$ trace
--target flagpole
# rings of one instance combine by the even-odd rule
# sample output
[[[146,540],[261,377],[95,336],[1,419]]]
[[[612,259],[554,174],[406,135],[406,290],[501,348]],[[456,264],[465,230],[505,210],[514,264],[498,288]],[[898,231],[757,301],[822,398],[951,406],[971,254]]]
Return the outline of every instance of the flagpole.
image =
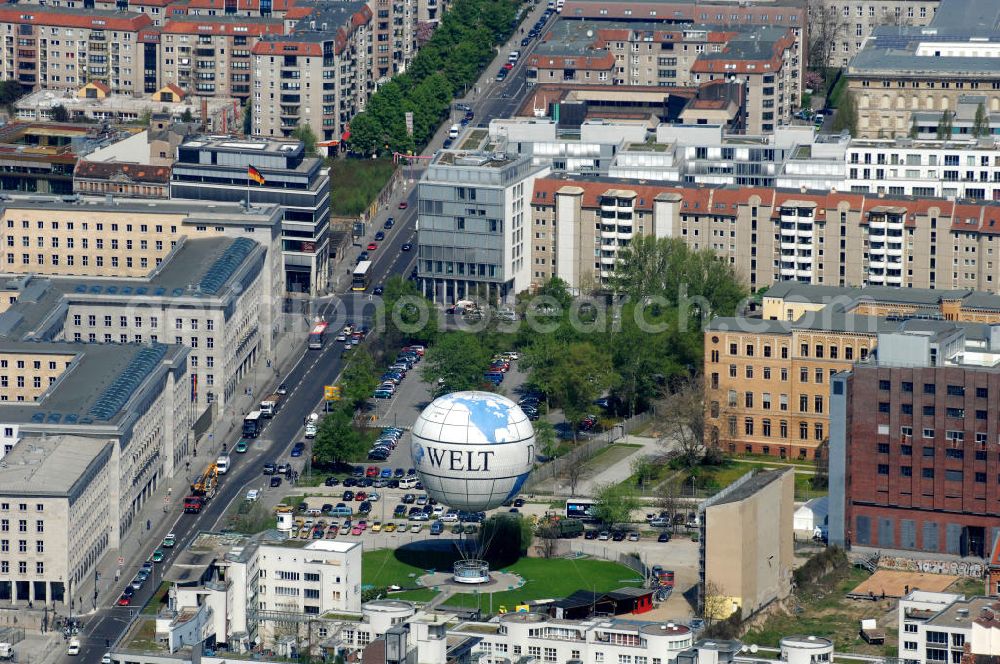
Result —
[[[250,169],[248,166],[247,173],[247,190],[246,207],[249,212],[251,207],[250,203],[251,189],[251,184]]]

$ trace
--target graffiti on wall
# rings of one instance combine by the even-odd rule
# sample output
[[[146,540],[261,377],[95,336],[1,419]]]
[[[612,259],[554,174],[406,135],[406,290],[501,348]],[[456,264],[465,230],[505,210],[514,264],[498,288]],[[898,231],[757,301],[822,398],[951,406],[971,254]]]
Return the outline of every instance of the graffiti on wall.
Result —
[[[879,569],[949,575],[977,578],[982,578],[984,571],[983,563],[965,561],[943,560],[924,560],[895,556],[883,556],[879,556]]]

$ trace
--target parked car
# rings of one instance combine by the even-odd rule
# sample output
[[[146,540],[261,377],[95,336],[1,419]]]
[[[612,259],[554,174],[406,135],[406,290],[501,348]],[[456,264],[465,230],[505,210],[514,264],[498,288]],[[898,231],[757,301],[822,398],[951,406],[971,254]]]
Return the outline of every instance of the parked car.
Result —
[[[662,531],[658,536],[657,541],[661,543],[669,542],[671,538],[670,532]]]
[[[280,487],[283,479],[279,476],[272,476],[270,479],[269,486],[273,488]]]
[[[607,531],[601,531],[599,534],[597,539],[600,541],[608,541],[611,537],[610,533]]]

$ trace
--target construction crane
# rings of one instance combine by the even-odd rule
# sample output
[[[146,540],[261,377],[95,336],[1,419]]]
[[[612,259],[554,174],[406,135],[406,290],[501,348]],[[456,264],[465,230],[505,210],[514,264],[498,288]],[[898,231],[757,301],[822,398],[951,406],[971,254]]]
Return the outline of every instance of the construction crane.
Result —
[[[199,513],[204,507],[206,502],[214,496],[217,490],[219,473],[217,465],[213,462],[206,469],[202,476],[197,480],[191,484],[191,494],[184,499],[184,513]]]

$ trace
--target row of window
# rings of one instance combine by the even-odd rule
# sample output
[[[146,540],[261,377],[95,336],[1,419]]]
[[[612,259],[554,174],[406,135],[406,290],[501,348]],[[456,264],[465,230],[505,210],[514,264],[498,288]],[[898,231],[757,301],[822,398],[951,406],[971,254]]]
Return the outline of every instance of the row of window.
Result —
[[[962,470],[950,469],[944,469],[944,479],[947,481],[960,482],[964,481],[964,474]],[[899,467],[899,476],[908,478],[913,476],[913,471],[912,466],[905,465]],[[920,470],[922,479],[935,479],[935,468],[924,468]],[[877,474],[881,476],[887,476],[891,473],[889,464],[877,464]],[[987,481],[987,472],[974,472],[974,479],[975,483],[985,484]],[[1000,474],[997,477],[997,483],[1000,484]]]
[[[945,407],[945,415],[950,418],[962,419],[966,417],[966,409],[955,407]],[[937,411],[935,406],[921,406],[921,414],[926,417],[934,417]],[[900,413],[904,415],[913,415],[913,404],[899,404]],[[891,413],[891,404],[888,402],[878,402],[878,412],[883,413]],[[974,411],[976,420],[986,421],[988,414],[986,409],[978,409]]]
[[[7,502],[2,502],[0,505],[0,511],[11,511],[11,503]],[[20,511],[28,511],[28,503],[18,503],[16,508]],[[38,503],[35,506],[36,511],[40,512],[44,511],[44,504]],[[13,431],[8,428],[5,428],[5,436],[13,436]]]
[[[811,347],[813,352],[813,357],[823,360],[827,354],[830,359],[840,359],[840,347],[835,345],[827,346],[823,344],[816,344],[812,347],[807,343],[801,343],[799,357],[810,357]],[[843,347],[844,355],[844,360],[854,360],[854,347],[850,346]],[[739,343],[731,342],[729,346],[729,356],[739,356]],[[749,343],[745,345],[745,357],[751,357],[755,356],[755,344]],[[765,344],[762,349],[763,357],[773,357],[773,351],[771,345]],[[789,359],[789,346],[780,346],[779,350],[781,359]],[[868,348],[862,347],[859,353],[862,362],[867,358]],[[713,350],[711,354],[711,362],[719,362],[719,351]]]
[[[965,456],[965,450],[957,447],[945,448],[945,459],[963,460]],[[925,458],[933,458],[936,454],[936,448],[932,446],[923,446],[921,456]],[[974,450],[974,459],[977,461],[986,461],[988,457],[986,449]],[[890,447],[889,443],[877,443],[876,448],[877,454],[890,454]],[[913,456],[913,445],[904,444],[900,446],[900,454],[903,456]],[[985,444],[986,434],[977,434],[977,442]]]
[[[16,360],[15,363],[16,368],[21,369],[26,368],[26,362],[23,360]],[[34,370],[42,370],[42,364],[40,360],[34,360],[32,363]],[[57,370],[57,361],[48,361],[47,365],[49,370]],[[0,369],[6,369],[9,365],[8,360],[0,360]],[[3,503],[3,505],[7,505],[8,507],[0,507],[0,510],[5,510],[9,508],[9,503]],[[42,505],[38,503],[38,510],[42,511]],[[66,362],[66,366],[69,366],[70,362]]]
[[[813,395],[813,412],[819,414],[824,413],[824,395]],[[799,396],[799,413],[809,413],[809,395],[803,394]],[[772,410],[772,394],[763,392],[761,402],[761,408],[765,410]],[[754,392],[748,391],[744,393],[743,407],[750,409],[754,408]],[[788,394],[779,394],[778,409],[782,411],[789,411]],[[733,408],[739,407],[737,394],[736,390],[730,390],[728,396],[728,407]],[[719,402],[712,401],[710,408],[713,417],[719,417]]]
[[[10,565],[8,560],[0,560],[0,574],[10,574]],[[18,574],[28,574],[28,565],[27,561],[19,561],[17,566]],[[43,575],[45,572],[44,562],[39,561],[35,563],[35,571],[36,575]]]
[[[142,328],[144,320],[142,316],[134,316],[132,322],[132,327],[137,328]],[[199,319],[191,318],[188,322],[188,328],[194,331],[199,330]],[[87,327],[97,327],[97,315],[87,315]],[[114,317],[111,315],[103,315],[103,326],[108,327],[113,326]],[[129,327],[130,322],[128,316],[122,315],[118,319],[119,327]],[[175,318],[174,330],[183,330],[185,324],[183,318]],[[149,327],[154,328],[159,327],[159,317],[155,316],[149,316]],[[205,322],[205,329],[209,331],[215,331],[215,321],[208,318]],[[76,326],[82,326],[82,314],[73,314],[73,324]]]
[[[826,370],[820,367],[813,368],[814,383],[823,384]],[[810,367],[800,367],[799,372],[799,382],[804,383],[810,383]],[[753,379],[755,375],[755,367],[747,364],[744,368],[744,376],[748,379]],[[772,380],[772,368],[768,366],[764,366],[761,372],[764,380]],[[738,368],[736,364],[729,364],[729,378],[738,378]],[[789,377],[789,370],[785,367],[781,367],[779,373],[780,381],[788,381]],[[836,373],[837,369],[828,369],[830,376],[832,376]],[[718,373],[713,373],[713,382],[717,382]]]
[[[61,230],[60,221],[49,221],[48,224],[50,229],[55,230]],[[65,230],[76,230],[76,226],[75,222],[69,221],[65,223]],[[164,231],[164,226],[158,224],[153,226],[154,232],[161,235]],[[102,221],[95,223],[95,230],[100,232],[105,230],[105,225]],[[120,225],[117,223],[111,223],[109,226],[111,232],[120,232]],[[140,224],[138,227],[140,233],[148,233],[150,227],[146,224]],[[90,226],[89,222],[80,222],[81,231],[90,231]],[[20,228],[25,229],[30,229],[30,221],[26,220],[21,220]],[[15,221],[12,219],[6,219],[6,227],[10,229],[15,228]],[[36,223],[36,229],[41,230],[45,229],[46,222],[39,220]],[[134,232],[134,224],[124,224],[125,232]],[[177,226],[169,226],[171,234],[177,234]]]
[[[763,437],[773,437],[774,431],[771,418],[762,418],[760,432]],[[756,426],[755,419],[747,416],[744,420],[743,434],[749,436],[756,436]],[[738,421],[736,416],[729,416],[728,423],[729,438],[738,436]],[[821,442],[824,438],[824,423],[813,423],[813,440]],[[809,440],[810,427],[808,422],[799,422],[799,439],[804,441]],[[777,426],[779,438],[788,438],[788,420],[779,420]]]
[[[951,396],[964,397],[966,393],[966,387],[962,385],[954,385],[950,384],[946,386],[946,395]],[[932,395],[936,394],[937,386],[935,383],[923,383],[922,388],[923,394]],[[914,393],[914,383],[909,381],[900,381],[900,390],[905,393]],[[976,398],[986,399],[989,398],[989,390],[985,387],[975,387],[975,394]],[[891,390],[892,385],[890,380],[879,380],[879,391],[887,391]]]
[[[50,254],[48,263],[54,266],[60,266],[60,254]],[[9,251],[6,255],[6,261],[7,265],[13,265],[17,262],[15,253]],[[99,267],[105,267],[105,261],[104,256],[99,255],[94,257],[94,266]],[[76,257],[73,255],[65,255],[65,266],[76,266]],[[35,256],[35,265],[46,265],[45,254],[40,253]],[[115,268],[121,267],[119,256],[110,256],[110,267]],[[139,257],[139,269],[147,269],[150,265],[147,257]],[[31,265],[31,255],[27,253],[22,253],[21,258],[21,265]],[[80,258],[80,265],[84,267],[90,267],[90,256],[83,254]],[[132,268],[136,265],[132,256],[126,256],[125,261],[125,268]],[[162,262],[162,258],[155,258],[155,265],[159,266]]]
[[[10,532],[11,528],[11,523],[10,519],[4,518],[0,520],[0,532]],[[28,532],[28,519],[20,519],[18,522],[18,532]],[[44,533],[44,521],[39,519],[35,521],[36,533]]]
[[[22,540],[18,540],[18,553],[28,553],[28,540],[20,539]],[[10,540],[6,539],[2,539],[0,542],[0,552],[6,553],[10,553]],[[44,540],[36,540],[35,553],[44,553]]]
[[[21,247],[28,248],[32,246],[30,236],[21,236]],[[60,239],[56,237],[50,237],[50,247],[56,249],[60,248]],[[96,250],[105,250],[104,241],[101,237],[94,240]],[[75,249],[75,239],[71,237],[65,240],[65,249]],[[15,247],[15,237],[8,234],[6,241],[6,247]],[[110,250],[120,250],[119,240],[110,239]],[[45,248],[45,237],[38,236],[35,243],[38,248]],[[88,238],[80,238],[81,249],[89,249],[90,242]],[[154,240],[155,251],[163,251],[164,245],[162,240]],[[139,250],[148,250],[148,240],[139,240]],[[129,239],[125,241],[125,249],[130,251],[134,249],[133,240]],[[176,246],[176,241],[171,241],[171,247]]]

